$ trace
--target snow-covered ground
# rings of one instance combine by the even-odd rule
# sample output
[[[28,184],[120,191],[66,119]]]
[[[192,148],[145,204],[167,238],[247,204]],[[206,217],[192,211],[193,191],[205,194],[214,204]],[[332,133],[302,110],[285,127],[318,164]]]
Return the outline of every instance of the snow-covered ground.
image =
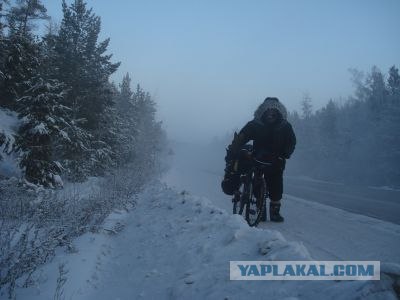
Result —
[[[242,299],[247,297],[277,299],[396,299],[391,289],[392,281],[384,274],[381,281],[255,281],[230,281],[229,276],[229,260],[309,260],[313,258],[304,244],[286,238],[280,231],[267,228],[250,228],[240,216],[236,216],[216,207],[208,199],[187,194],[181,194],[161,184],[154,184],[139,196],[136,207],[129,212],[116,212],[108,218],[102,233],[94,234],[89,233],[76,240],[73,249],[66,252],[61,250],[53,261],[40,269],[35,276],[41,283],[36,287],[18,290],[17,299],[50,299],[57,295],[70,299]]]
[[[386,273],[400,277],[400,226],[292,196],[285,195],[283,213],[286,218],[284,223],[278,224],[267,222],[256,228],[250,228],[241,217],[231,214],[231,204],[229,198],[220,192],[216,172],[221,167],[216,159],[214,163],[215,169],[205,165],[198,153],[178,152],[173,167],[164,179],[164,183],[154,183],[138,196],[136,205],[131,211],[117,211],[107,219],[103,230],[98,234],[87,233],[75,241],[72,248],[60,250],[52,262],[40,268],[32,277],[39,283],[27,288],[18,288],[17,299],[153,299],[241,299],[245,298],[264,299],[396,299],[392,286],[394,281]],[[309,260],[381,260],[383,272],[379,281],[229,281],[229,260]]]

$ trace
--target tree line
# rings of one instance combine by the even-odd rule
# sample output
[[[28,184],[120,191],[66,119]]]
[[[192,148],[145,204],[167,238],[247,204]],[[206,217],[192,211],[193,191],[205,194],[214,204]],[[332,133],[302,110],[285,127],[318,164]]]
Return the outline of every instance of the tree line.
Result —
[[[118,87],[110,81],[110,76],[117,70],[121,63],[112,61],[112,55],[108,53],[109,39],[99,41],[101,21],[83,0],[76,0],[69,5],[63,0],[62,5],[63,18],[59,25],[49,25],[45,33],[39,37],[34,31],[38,23],[48,19],[47,10],[40,0],[19,0],[12,3],[0,0],[0,107],[18,113],[21,124],[16,137],[13,150],[20,155],[20,166],[27,182],[48,187],[61,186],[63,178],[72,181],[83,181],[89,176],[100,176],[113,169],[122,165],[135,164],[139,159],[146,162],[150,166],[155,163],[156,157],[166,139],[160,122],[155,120],[156,106],[151,96],[138,85],[132,90],[130,77],[127,73]]]
[[[297,148],[292,161],[289,165],[289,172],[310,176],[322,179],[363,184],[378,185],[399,186],[400,177],[400,81],[399,70],[393,65],[385,75],[375,66],[367,75],[355,70],[351,71],[356,93],[343,103],[338,103],[330,99],[327,105],[313,113],[311,97],[307,95],[303,97],[301,114],[295,112],[290,114],[289,118],[295,129],[298,140]]]

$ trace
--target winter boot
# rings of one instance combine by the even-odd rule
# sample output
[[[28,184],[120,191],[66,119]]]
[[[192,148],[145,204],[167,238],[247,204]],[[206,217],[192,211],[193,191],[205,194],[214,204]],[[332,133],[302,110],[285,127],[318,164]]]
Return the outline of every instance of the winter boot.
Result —
[[[280,212],[281,203],[277,201],[271,201],[270,204],[270,221],[275,222],[283,222],[284,220],[284,218],[280,215],[279,211]]]

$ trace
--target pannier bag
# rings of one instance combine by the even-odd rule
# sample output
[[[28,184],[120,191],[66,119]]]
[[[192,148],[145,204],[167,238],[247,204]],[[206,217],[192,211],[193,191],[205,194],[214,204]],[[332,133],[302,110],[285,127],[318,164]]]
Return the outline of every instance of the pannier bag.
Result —
[[[221,187],[224,193],[228,195],[233,195],[238,189],[240,185],[240,176],[250,171],[252,164],[251,154],[252,150],[252,145],[246,143],[239,152],[238,159],[232,162],[228,162],[226,168],[226,172],[223,180],[221,183]]]

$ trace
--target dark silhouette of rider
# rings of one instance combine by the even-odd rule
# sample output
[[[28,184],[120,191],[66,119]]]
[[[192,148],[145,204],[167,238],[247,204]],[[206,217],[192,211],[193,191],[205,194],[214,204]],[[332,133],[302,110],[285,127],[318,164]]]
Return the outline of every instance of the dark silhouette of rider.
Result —
[[[228,147],[225,159],[227,163],[226,173],[222,185],[224,192],[228,193],[232,192],[232,184],[239,184],[238,180],[233,180],[229,176],[232,172],[231,168],[233,160],[237,159],[241,148],[252,139],[253,143],[253,155],[260,160],[271,163],[271,167],[264,174],[269,192],[270,204],[270,220],[274,222],[283,222],[284,218],[280,214],[281,201],[283,192],[283,174],[285,167],[286,161],[292,154],[295,148],[296,142],[296,138],[291,125],[287,120],[287,112],[285,107],[277,98],[271,97],[267,97],[264,101],[257,109],[254,114],[254,119],[247,123],[234,138],[232,142]],[[238,186],[233,188],[237,190]]]

